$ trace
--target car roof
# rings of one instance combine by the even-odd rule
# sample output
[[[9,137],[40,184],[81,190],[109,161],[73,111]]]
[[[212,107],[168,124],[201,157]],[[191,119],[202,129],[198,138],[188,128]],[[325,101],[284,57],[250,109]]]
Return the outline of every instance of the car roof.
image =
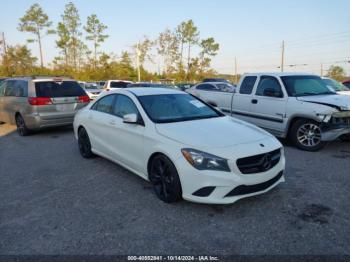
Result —
[[[228,82],[224,82],[214,81],[212,82],[202,82],[197,84],[197,85],[202,84],[211,84],[215,85],[220,84],[231,85],[233,85]]]
[[[135,95],[136,96],[158,95],[169,94],[188,94],[184,92],[174,89],[161,88],[145,87],[147,88],[139,87],[134,87],[136,88],[131,87],[129,88],[125,88],[121,89],[113,90],[108,91],[108,94],[116,93],[120,93],[129,92]]]
[[[126,80],[120,80],[114,79],[116,80],[108,80],[106,81],[113,82],[121,82],[134,83],[132,81]]]
[[[318,76],[316,75],[311,73],[299,72],[260,72],[258,73],[245,73],[244,76],[263,76],[261,75],[275,76],[279,77],[286,76],[294,76],[303,75],[307,75]]]

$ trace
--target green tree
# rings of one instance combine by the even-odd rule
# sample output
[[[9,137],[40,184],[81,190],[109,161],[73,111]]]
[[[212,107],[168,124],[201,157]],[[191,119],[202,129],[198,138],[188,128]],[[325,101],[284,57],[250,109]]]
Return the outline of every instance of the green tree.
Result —
[[[217,53],[219,49],[219,44],[215,42],[214,38],[210,37],[211,38],[203,39],[200,43],[201,51],[199,55],[200,55],[200,73],[203,73],[203,70],[210,67],[211,58],[217,55]]]
[[[183,57],[184,45],[186,41],[186,22],[183,22],[177,26],[176,31],[176,35],[177,41],[178,41],[180,46],[179,55],[179,71],[183,70]]]
[[[157,40],[158,46],[157,48],[158,54],[162,56],[164,61],[164,70],[167,75],[172,73],[175,69],[175,68],[173,64],[177,61],[179,54],[179,43],[178,43],[176,35],[173,33],[168,29],[161,33],[160,34]]]
[[[81,23],[80,22],[80,18],[78,10],[72,2],[68,2],[70,3],[66,4],[64,12],[62,16],[62,22],[59,23],[58,30],[61,29],[62,35],[69,41],[63,46],[67,48],[68,54],[68,58],[72,59],[72,64],[75,70],[77,69],[78,61],[79,48],[81,47],[81,42],[80,38],[82,34],[80,30]],[[63,44],[62,39],[59,39],[59,43]]]
[[[59,22],[57,28],[58,40],[56,41],[56,45],[60,50],[61,54],[64,56],[65,66],[68,67],[69,65],[69,46],[70,36],[68,30],[66,26],[63,22]],[[58,62],[62,60],[63,59],[57,58],[56,61]]]
[[[15,46],[8,46],[7,49],[7,61],[8,65],[6,75],[10,76],[15,75],[23,75],[30,74],[34,71],[37,58],[32,56],[31,52],[26,45],[17,45]]]
[[[334,79],[338,81],[342,81],[346,78],[346,74],[344,68],[340,66],[333,65],[329,68],[327,76]]]
[[[43,36],[54,33],[54,31],[50,29],[52,22],[50,21],[48,16],[43,10],[39,4],[34,4],[27,10],[24,16],[20,18],[20,22],[18,28],[19,31],[32,33],[36,36],[36,40],[30,39],[29,42],[37,41],[39,46],[40,56],[40,62],[42,68],[44,65],[42,47],[42,40]],[[44,33],[42,31],[48,29]]]
[[[87,33],[87,35],[86,39],[93,42],[94,50],[94,65],[96,69],[97,59],[97,49],[100,45],[102,43],[108,38],[108,35],[104,34],[104,32],[107,28],[107,26],[100,22],[100,21],[94,13],[87,18],[87,23],[85,27],[84,28]]]
[[[187,70],[189,74],[190,69],[191,55],[191,50],[192,46],[198,44],[199,40],[199,32],[197,28],[192,20],[188,20],[185,24],[184,39],[187,44],[188,48],[187,63]]]

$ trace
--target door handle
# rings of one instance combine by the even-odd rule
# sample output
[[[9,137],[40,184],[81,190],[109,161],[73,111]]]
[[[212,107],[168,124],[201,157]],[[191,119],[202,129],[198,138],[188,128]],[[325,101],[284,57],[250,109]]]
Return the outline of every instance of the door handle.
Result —
[[[256,99],[252,99],[251,102],[253,104],[257,104],[258,102],[258,100]]]

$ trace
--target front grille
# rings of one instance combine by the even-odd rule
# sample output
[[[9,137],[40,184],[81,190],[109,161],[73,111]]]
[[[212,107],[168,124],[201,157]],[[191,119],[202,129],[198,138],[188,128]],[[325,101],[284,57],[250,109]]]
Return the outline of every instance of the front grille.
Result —
[[[281,149],[279,149],[266,153],[252,156],[238,159],[236,162],[237,166],[242,174],[249,174],[265,172],[269,170],[279,163],[277,162],[279,162],[281,155]]]
[[[254,193],[265,190],[272,186],[274,184],[282,177],[283,173],[283,171],[282,171],[278,173],[278,175],[271,179],[265,182],[259,184],[251,185],[241,185],[235,188],[226,195],[225,197],[231,197],[236,196],[249,194]]]

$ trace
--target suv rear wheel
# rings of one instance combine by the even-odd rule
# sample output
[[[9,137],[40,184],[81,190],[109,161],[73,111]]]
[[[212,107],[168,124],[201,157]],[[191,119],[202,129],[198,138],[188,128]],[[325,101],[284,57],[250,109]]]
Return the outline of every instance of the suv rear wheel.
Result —
[[[17,128],[17,132],[18,132],[20,136],[25,136],[29,135],[30,131],[27,127],[23,118],[20,114],[17,114],[15,117],[16,124]]]
[[[290,138],[294,145],[300,149],[307,151],[317,151],[325,146],[325,142],[321,141],[321,134],[320,123],[317,122],[310,119],[298,119],[292,126],[290,132]]]

